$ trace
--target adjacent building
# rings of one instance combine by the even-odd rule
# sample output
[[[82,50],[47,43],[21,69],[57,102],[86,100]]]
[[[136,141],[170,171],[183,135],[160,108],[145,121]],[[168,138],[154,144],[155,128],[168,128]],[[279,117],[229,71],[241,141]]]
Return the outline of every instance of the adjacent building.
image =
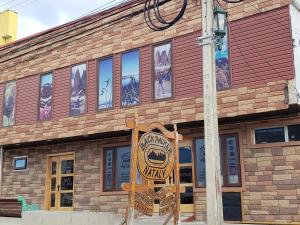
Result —
[[[45,210],[64,210],[113,212],[125,214],[128,194],[121,190],[121,184],[129,180],[131,132],[125,125],[125,119],[133,117],[136,111],[140,122],[160,121],[170,129],[176,123],[184,139],[180,144],[180,166],[181,184],[186,187],[186,192],[181,195],[181,211],[201,221],[206,220],[205,181],[205,152],[203,122],[202,73],[202,49],[195,40],[201,35],[201,11],[199,1],[190,0],[183,19],[166,31],[158,32],[151,31],[144,22],[142,0],[132,1],[0,47],[0,93],[1,197],[24,196],[27,200],[40,205]],[[221,48],[216,49],[218,104],[221,164],[222,168],[224,215],[226,221],[258,222],[280,224],[300,223],[300,68],[300,12],[299,1],[256,0],[222,5],[229,13],[228,31]],[[172,1],[173,7],[168,2],[161,10],[166,15],[172,14],[180,5],[181,1]],[[155,184],[157,190],[173,180]]]

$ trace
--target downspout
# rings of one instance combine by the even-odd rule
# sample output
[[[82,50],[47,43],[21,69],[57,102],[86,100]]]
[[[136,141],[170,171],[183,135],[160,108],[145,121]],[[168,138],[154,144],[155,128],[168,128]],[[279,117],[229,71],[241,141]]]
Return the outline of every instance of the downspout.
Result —
[[[0,196],[2,196],[2,188],[3,172],[3,163],[4,153],[3,146],[0,146]]]

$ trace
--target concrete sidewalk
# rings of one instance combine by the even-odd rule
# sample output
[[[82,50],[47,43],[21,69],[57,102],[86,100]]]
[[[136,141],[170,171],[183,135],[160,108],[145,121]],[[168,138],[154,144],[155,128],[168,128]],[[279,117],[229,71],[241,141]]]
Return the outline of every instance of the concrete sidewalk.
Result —
[[[163,223],[162,219],[158,217],[159,218],[141,218],[136,220],[135,223],[137,225],[159,225],[163,224]],[[0,225],[22,225],[21,220],[20,218],[12,218],[0,217]],[[180,224],[182,225],[206,225],[204,224],[206,223],[197,221],[198,222],[186,222]],[[120,221],[120,217],[117,217],[116,216],[114,225],[118,225]],[[68,224],[64,223],[63,225],[71,225],[73,224]],[[170,221],[169,224],[172,224]],[[228,224],[223,224],[226,225],[230,225]],[[238,224],[233,224],[236,225],[240,225]]]

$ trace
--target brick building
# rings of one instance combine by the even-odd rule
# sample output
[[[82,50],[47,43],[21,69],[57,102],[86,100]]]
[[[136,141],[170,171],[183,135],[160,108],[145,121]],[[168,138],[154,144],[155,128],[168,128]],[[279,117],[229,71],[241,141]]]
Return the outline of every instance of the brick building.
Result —
[[[153,32],[146,26],[142,12],[143,0],[136,0],[97,14],[80,19],[4,46],[0,47],[0,108],[1,126],[0,131],[1,159],[1,196],[9,197],[22,195],[31,202],[39,204],[46,210],[76,210],[126,212],[127,194],[119,188],[121,183],[128,180],[129,174],[128,162],[131,132],[125,127],[125,119],[133,116],[136,111],[141,122],[160,121],[168,127],[176,123],[184,139],[180,144],[181,182],[188,190],[181,197],[181,212],[193,214],[196,220],[204,221],[206,216],[202,81],[202,48],[196,44],[196,38],[201,36],[201,12],[199,1],[190,0],[183,19],[165,32]],[[217,66],[218,104],[224,211],[225,221],[235,221],[286,224],[300,222],[300,115],[299,110],[300,70],[300,49],[299,0],[254,0],[240,3],[222,5],[229,13],[228,33],[222,48],[216,50]],[[163,10],[168,15],[179,7],[180,2],[176,1],[177,7],[166,5]],[[157,184],[158,188],[165,184]]]

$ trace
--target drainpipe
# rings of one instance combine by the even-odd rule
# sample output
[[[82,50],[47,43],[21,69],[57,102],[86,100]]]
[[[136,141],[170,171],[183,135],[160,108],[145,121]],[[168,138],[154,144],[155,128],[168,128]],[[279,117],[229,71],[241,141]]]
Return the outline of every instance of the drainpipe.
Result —
[[[0,196],[2,196],[2,185],[3,169],[3,159],[4,155],[3,152],[4,154],[3,146],[0,146]]]

